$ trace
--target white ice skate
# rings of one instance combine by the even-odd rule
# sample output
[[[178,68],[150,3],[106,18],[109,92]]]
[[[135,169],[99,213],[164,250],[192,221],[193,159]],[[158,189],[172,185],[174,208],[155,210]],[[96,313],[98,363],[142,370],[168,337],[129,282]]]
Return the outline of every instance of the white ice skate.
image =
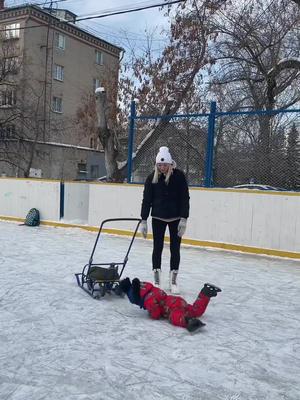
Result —
[[[178,285],[177,280],[178,271],[176,270],[172,270],[170,271],[169,280],[169,287],[171,294],[177,295],[180,294],[180,290]]]
[[[161,286],[161,270],[159,269],[155,269],[153,270],[154,276],[154,284],[153,282],[154,286],[155,286],[160,288]]]

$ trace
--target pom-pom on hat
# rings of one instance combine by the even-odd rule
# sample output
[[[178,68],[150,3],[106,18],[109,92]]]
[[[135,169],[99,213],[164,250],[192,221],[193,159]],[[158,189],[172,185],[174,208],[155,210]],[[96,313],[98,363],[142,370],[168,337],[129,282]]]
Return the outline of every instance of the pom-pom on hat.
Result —
[[[168,147],[162,146],[164,147],[160,147],[159,151],[156,157],[156,164],[163,163],[172,164],[173,161]]]

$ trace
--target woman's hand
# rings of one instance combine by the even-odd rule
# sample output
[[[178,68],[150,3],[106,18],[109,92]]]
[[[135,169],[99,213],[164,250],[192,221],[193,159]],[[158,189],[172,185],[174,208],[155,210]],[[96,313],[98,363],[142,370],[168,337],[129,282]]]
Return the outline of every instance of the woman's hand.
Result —
[[[148,238],[147,237],[148,230],[147,226],[147,222],[146,220],[142,220],[140,226],[140,231],[144,239]]]
[[[181,218],[178,225],[178,236],[181,237],[183,236],[186,230],[187,220],[186,218]]]

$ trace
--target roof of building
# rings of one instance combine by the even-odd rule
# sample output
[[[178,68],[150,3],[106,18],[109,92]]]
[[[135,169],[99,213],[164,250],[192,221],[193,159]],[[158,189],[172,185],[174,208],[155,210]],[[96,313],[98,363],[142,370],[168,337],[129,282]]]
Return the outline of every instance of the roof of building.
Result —
[[[50,14],[49,9],[44,9],[36,5],[30,4],[24,4],[19,6],[7,7],[1,10],[0,11],[0,22],[7,19],[10,19],[14,17],[20,17],[23,15],[29,15],[34,18],[39,19],[43,23],[47,23],[51,22],[52,26],[58,28],[76,36],[80,39],[85,40],[93,44],[103,48],[107,51],[117,55],[125,50],[123,48],[112,44],[92,34],[86,30],[77,26],[76,24],[65,20],[60,19],[51,13]],[[65,11],[72,14],[76,17],[76,15],[69,11],[64,9],[58,9],[61,11]]]

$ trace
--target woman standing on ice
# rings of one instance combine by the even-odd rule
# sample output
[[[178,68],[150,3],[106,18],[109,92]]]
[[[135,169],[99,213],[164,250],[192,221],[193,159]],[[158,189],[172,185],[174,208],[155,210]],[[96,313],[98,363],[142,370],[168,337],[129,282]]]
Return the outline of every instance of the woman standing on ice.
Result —
[[[189,192],[187,182],[184,173],[176,168],[176,163],[172,158],[170,153],[168,147],[160,147],[159,151],[156,157],[156,162],[154,170],[147,178],[145,182],[143,196],[141,211],[141,233],[145,239],[148,231],[147,224],[147,220],[151,209],[153,240],[152,267],[154,274],[154,284],[159,287],[161,283],[161,258],[164,245],[164,238],[167,225],[168,226],[170,237],[170,250],[171,254],[170,263],[170,289],[173,294],[178,294],[179,290],[177,282],[177,278],[180,261],[180,251],[181,239],[184,234],[186,229],[187,219],[189,216]]]

